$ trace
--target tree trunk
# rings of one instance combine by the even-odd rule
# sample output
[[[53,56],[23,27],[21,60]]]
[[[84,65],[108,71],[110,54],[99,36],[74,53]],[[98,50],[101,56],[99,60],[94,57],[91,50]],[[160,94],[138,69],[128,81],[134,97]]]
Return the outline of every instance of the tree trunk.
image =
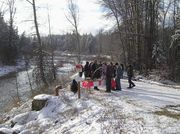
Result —
[[[39,46],[38,54],[38,58],[39,62],[38,60],[39,64],[38,62],[40,71],[40,76],[45,85],[48,85],[45,77],[43,63],[43,59],[42,44],[41,39],[38,27],[37,17],[36,10],[35,0],[33,0],[33,4],[32,2],[33,7],[34,19],[34,21],[36,32],[37,37]]]
[[[51,49],[50,47],[51,51],[51,60],[52,68],[53,78],[55,81],[56,77],[56,70],[54,64],[54,46],[52,46],[52,41],[51,30],[51,26],[49,12],[49,7],[48,9],[48,19],[49,33],[50,41],[50,45]]]

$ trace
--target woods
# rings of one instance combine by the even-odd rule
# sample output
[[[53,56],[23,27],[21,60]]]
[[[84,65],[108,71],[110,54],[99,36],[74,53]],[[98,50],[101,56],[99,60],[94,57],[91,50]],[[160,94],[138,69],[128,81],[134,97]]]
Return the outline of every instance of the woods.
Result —
[[[13,0],[8,0],[7,2],[8,6],[7,10],[9,11],[9,19],[8,23],[4,21],[4,16],[3,18],[4,13],[2,9],[1,9],[0,10],[0,30],[1,28],[0,35],[0,63],[5,64],[12,65],[16,63],[15,61],[18,56],[17,49],[18,44],[19,42],[19,38],[17,29],[14,25],[14,18],[16,11],[15,7],[14,6],[15,1]],[[2,4],[1,8],[2,8],[3,6]]]
[[[127,1],[121,0],[101,0],[100,3],[105,9],[107,17],[111,17],[115,19],[114,20],[116,26],[113,33],[119,34],[119,45],[124,54],[123,53],[124,60],[124,64],[136,62],[138,70],[146,74],[152,69],[164,68],[164,69],[168,70],[168,66],[170,68],[169,73],[170,75],[173,71],[173,68],[175,68],[175,62],[176,57],[174,54],[174,52],[170,53],[171,49],[170,50],[170,45],[172,41],[171,37],[176,30],[178,23],[178,16],[177,18],[179,7],[179,1],[175,0],[168,1],[162,0],[125,0]],[[176,67],[176,71],[180,69]],[[175,61],[171,64],[168,64],[173,61]],[[178,54],[179,52],[177,49],[176,51]],[[171,76],[174,77],[176,76]]]
[[[61,51],[66,51],[78,54],[78,62],[81,62],[81,54],[95,54],[99,57],[102,55],[110,55],[112,59],[121,62],[126,66],[129,64],[133,64],[135,68],[141,74],[147,75],[154,69],[165,71],[168,78],[175,81],[179,81],[179,76],[176,76],[180,69],[178,60],[179,52],[179,18],[178,14],[179,10],[179,0],[168,0],[170,1],[162,0],[99,0],[98,3],[101,7],[105,18],[109,19],[115,25],[109,30],[99,29],[96,34],[86,33],[80,33],[81,24],[78,22],[82,19],[78,8],[77,1],[69,0],[67,3],[67,12],[64,16],[68,21],[72,27],[72,31],[61,34],[53,34],[51,30],[51,17],[48,12],[48,17],[49,33],[45,36],[40,35],[37,12],[36,9],[35,0],[31,1],[27,0],[25,1],[32,5],[34,26],[36,33],[34,37],[25,37],[26,34],[18,35],[18,29],[14,24],[14,17],[16,14],[15,0],[7,0],[9,17],[9,21],[5,21],[4,18],[3,6],[1,6],[0,19],[1,26],[0,37],[1,46],[0,49],[0,60],[2,64],[15,64],[16,59],[18,59],[18,55],[24,53],[29,53],[31,56],[36,54],[37,68],[36,73],[43,82],[47,84],[45,76],[49,76],[45,70],[47,64],[48,71],[49,68],[53,74],[50,79],[56,79],[54,63],[54,50],[57,49]],[[24,40],[26,43],[22,46]],[[51,60],[51,63],[47,62]],[[22,38],[26,38],[26,40]]]

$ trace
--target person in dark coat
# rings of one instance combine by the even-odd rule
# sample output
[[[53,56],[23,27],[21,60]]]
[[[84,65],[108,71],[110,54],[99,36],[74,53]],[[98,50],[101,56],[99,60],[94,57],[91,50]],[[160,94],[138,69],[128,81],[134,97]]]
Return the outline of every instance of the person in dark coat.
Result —
[[[105,61],[102,65],[102,71],[101,69],[102,74],[101,72],[102,80],[104,80],[106,79],[106,75],[107,65]]]
[[[99,78],[99,75],[97,74],[99,74],[97,61],[96,59],[92,65],[91,70],[92,68],[92,79],[95,80]],[[95,90],[99,90],[96,84],[94,87]]]
[[[94,73],[95,71],[98,67],[97,60],[95,60],[92,65],[91,68],[92,72]],[[95,77],[94,75],[92,76]]]
[[[90,77],[90,67],[89,62],[86,62],[85,66],[84,67],[84,73],[85,79],[88,77]]]
[[[106,92],[111,92],[111,81],[113,77],[114,71],[113,67],[110,63],[108,66],[107,64],[106,75]]]
[[[110,64],[111,64],[113,75],[112,74],[113,78],[114,78],[116,74],[116,67],[117,66],[113,65],[112,61]]]
[[[74,78],[71,84],[71,90],[74,94],[77,93],[78,89],[78,84],[76,80]]]
[[[93,72],[92,68],[93,62],[90,62],[89,66],[90,72],[90,78],[92,79]]]
[[[133,69],[132,65],[129,65],[127,69],[127,73],[129,85],[128,89],[129,88],[133,88],[135,85],[132,81],[133,73]]]
[[[124,65],[122,64],[120,64],[122,71],[122,77],[123,79],[124,69]]]
[[[121,90],[121,84],[120,80],[123,76],[123,71],[121,67],[121,65],[120,67],[118,63],[114,64],[116,65],[116,75],[115,79],[116,83],[116,90],[122,91]]]
[[[94,73],[96,74],[96,79],[100,79],[102,75],[102,66],[101,61],[98,65],[97,63],[97,68]]]

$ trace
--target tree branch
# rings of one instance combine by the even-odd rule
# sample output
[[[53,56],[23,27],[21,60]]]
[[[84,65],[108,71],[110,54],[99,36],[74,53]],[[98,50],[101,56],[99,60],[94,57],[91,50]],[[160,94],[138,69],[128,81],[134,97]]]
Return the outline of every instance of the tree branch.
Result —
[[[75,27],[75,25],[66,15],[65,13],[65,15],[66,19],[70,22],[73,27]]]
[[[27,0],[25,1],[29,2],[32,6],[33,4],[31,1]]]

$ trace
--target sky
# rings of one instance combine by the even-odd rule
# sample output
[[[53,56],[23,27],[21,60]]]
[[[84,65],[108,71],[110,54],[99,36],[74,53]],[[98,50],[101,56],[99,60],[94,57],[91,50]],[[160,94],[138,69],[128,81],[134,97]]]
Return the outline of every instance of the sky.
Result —
[[[63,34],[69,32],[71,32],[73,29],[72,25],[70,24],[65,16],[66,15],[67,16],[68,15],[67,6],[67,0],[36,0],[37,12],[38,19],[40,32],[43,36],[48,34],[48,11],[47,6],[49,9],[50,18],[51,24],[51,28],[52,34]],[[78,5],[79,11],[79,31],[81,34],[86,33],[92,33],[94,36],[100,30],[102,29],[107,30],[111,28],[112,27],[112,23],[111,21],[104,18],[104,14],[102,11],[102,9],[98,3],[97,4],[98,0],[76,0]],[[33,13],[31,4],[30,4],[25,0],[16,0],[16,10],[15,21],[15,25],[18,26],[19,33],[26,32],[26,34],[30,35],[35,33],[35,30],[33,24]],[[8,12],[6,12],[5,17],[6,20],[8,20]]]

